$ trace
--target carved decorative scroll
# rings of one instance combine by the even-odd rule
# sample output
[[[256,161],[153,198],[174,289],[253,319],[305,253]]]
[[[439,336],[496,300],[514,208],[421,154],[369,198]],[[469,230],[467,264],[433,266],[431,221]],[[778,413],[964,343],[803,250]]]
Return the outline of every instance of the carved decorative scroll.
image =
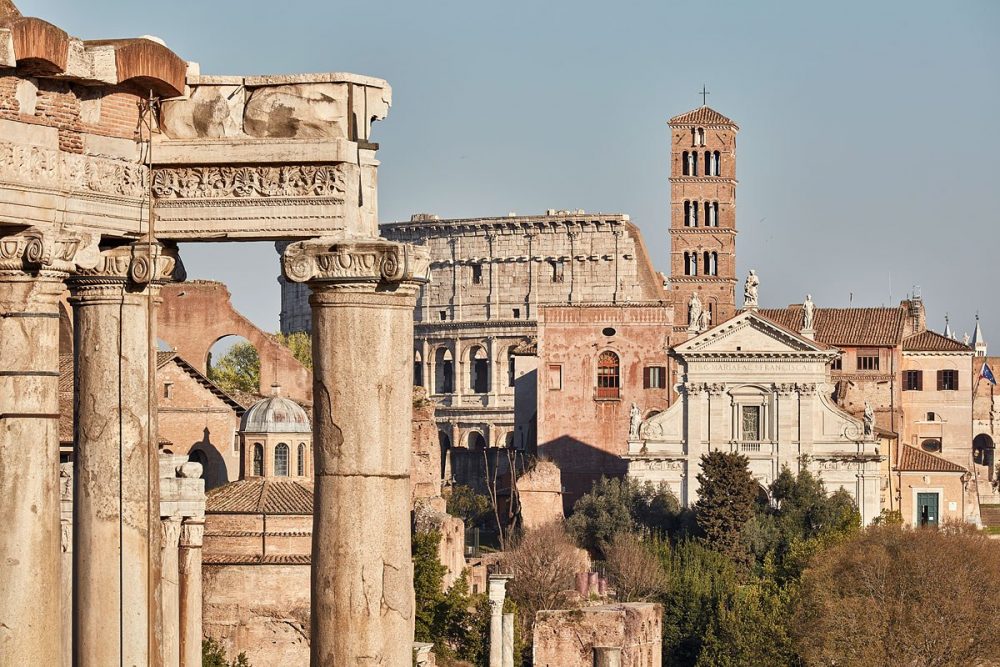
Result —
[[[90,234],[67,231],[52,231],[30,228],[19,233],[0,237],[0,270],[7,271],[35,270],[61,272],[69,272],[79,268],[91,269],[100,263],[100,252],[98,248],[98,238]]]
[[[346,191],[343,171],[337,166],[325,166],[299,165],[274,167],[193,167],[158,169],[154,171],[152,188],[154,196],[160,199],[238,198],[273,197],[330,197],[341,200]]]
[[[294,282],[305,282],[313,280],[336,282],[370,282],[383,283],[426,282],[430,263],[427,249],[381,240],[348,242],[319,239],[294,243],[288,246],[283,255],[283,269],[286,278]]]

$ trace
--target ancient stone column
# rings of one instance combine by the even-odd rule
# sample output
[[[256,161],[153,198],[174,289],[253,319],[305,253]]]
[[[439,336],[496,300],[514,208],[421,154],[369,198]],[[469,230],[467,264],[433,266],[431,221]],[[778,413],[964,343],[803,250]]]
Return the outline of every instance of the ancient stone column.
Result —
[[[83,667],[156,664],[160,661],[159,630],[160,543],[159,490],[159,461],[156,431],[156,392],[150,387],[155,371],[155,301],[161,281],[183,277],[176,254],[156,244],[139,242],[101,252],[100,263],[93,269],[80,271],[68,280],[74,312],[75,362],[74,558],[73,575],[74,603],[74,666]]]
[[[503,608],[506,595],[506,585],[511,577],[507,575],[491,575],[488,580],[488,595],[490,610],[489,667],[502,667],[503,653]]]
[[[161,519],[162,534],[161,553],[161,596],[163,612],[162,617],[163,621],[161,650],[164,667],[178,667],[180,663],[180,627],[178,546],[181,529],[181,517],[168,517]]]
[[[514,613],[504,613],[502,620],[502,659],[501,661],[502,667],[514,667]]]
[[[186,518],[182,524],[179,543],[179,621],[180,631],[179,642],[181,667],[201,667],[202,663],[201,645],[203,636],[202,623],[202,551],[204,532],[204,518]]]
[[[58,665],[61,661],[61,550],[59,460],[59,296],[64,289],[63,278],[75,265],[97,260],[97,249],[87,236],[31,229],[17,234],[3,235],[0,228],[0,663],[14,665]]]
[[[413,606],[412,565],[410,547],[410,446],[412,431],[412,349],[413,309],[419,286],[426,278],[430,258],[425,250],[382,240],[319,240],[292,243],[283,257],[284,275],[293,282],[308,282],[311,288],[314,376],[314,461],[315,487],[312,557],[311,617],[311,664],[315,667],[334,665],[410,665],[412,660]]]

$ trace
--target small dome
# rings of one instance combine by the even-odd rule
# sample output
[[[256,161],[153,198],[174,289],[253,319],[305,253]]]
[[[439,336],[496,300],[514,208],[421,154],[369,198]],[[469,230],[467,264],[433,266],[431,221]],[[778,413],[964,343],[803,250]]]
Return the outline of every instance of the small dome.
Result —
[[[257,402],[246,411],[241,420],[240,431],[247,433],[312,433],[311,425],[307,414],[303,408],[293,401],[280,395],[278,387],[274,385],[273,390],[274,394]]]

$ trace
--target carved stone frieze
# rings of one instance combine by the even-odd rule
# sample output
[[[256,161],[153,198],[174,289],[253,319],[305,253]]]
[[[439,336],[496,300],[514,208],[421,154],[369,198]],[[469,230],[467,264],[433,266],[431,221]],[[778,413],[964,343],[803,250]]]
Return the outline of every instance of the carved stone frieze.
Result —
[[[686,466],[685,461],[681,460],[634,459],[630,463],[630,468],[634,470],[663,471],[684,471]]]
[[[0,271],[34,271],[69,272],[79,268],[90,269],[101,262],[97,236],[85,233],[68,231],[50,231],[37,228],[30,228],[15,234],[0,236]]]
[[[64,190],[89,191],[96,193],[137,198],[145,197],[147,188],[147,166],[116,159],[67,153],[38,146],[29,146],[0,142],[0,181]]]
[[[775,385],[775,390],[779,396],[790,396],[796,394],[799,388],[799,385],[792,383],[780,383]]]
[[[799,393],[805,395],[813,395],[817,393],[817,383],[800,383],[796,385],[796,386]]]
[[[159,199],[197,199],[291,197],[326,197],[341,200],[346,191],[344,170],[338,165],[294,165],[290,166],[251,167],[231,167],[225,166],[164,168],[156,169],[153,174],[152,189],[154,196]]]
[[[726,393],[726,385],[723,383],[711,383],[706,385],[706,389],[708,393],[712,396],[720,396]]]
[[[282,264],[285,277],[294,282],[318,281],[352,283],[362,282],[381,283],[426,282],[430,263],[429,252],[424,248],[381,240],[360,241],[318,240],[295,242],[284,251]]]

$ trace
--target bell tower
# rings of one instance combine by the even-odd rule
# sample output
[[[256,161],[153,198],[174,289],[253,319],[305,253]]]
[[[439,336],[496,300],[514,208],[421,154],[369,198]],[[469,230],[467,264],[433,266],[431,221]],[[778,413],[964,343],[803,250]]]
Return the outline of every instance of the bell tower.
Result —
[[[689,326],[688,304],[693,293],[697,293],[713,326],[735,315],[736,262],[735,258],[736,224],[735,212],[736,180],[736,138],[739,128],[733,121],[705,105],[699,108],[671,118],[668,122],[671,132],[671,206],[670,221],[671,255],[670,281],[675,313],[675,331],[686,331]]]

